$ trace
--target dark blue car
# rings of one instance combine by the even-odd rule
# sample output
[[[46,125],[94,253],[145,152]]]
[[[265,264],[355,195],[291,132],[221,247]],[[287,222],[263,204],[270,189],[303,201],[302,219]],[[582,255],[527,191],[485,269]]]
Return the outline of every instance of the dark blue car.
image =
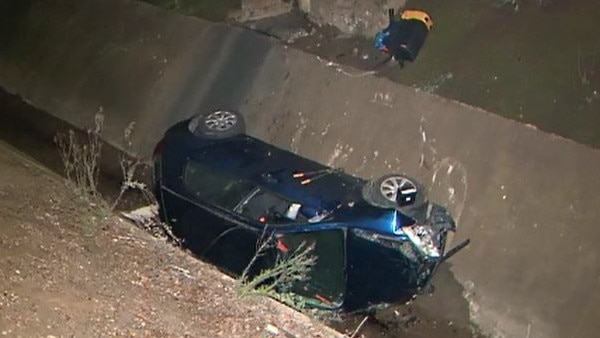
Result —
[[[270,258],[302,243],[310,244],[317,259],[308,279],[292,290],[315,306],[346,311],[365,310],[396,302],[404,302],[428,287],[432,276],[443,259],[447,232],[456,230],[454,221],[444,208],[427,201],[422,186],[411,178],[401,175],[387,175],[375,180],[367,181],[312,161],[244,134],[244,121],[240,113],[229,111],[213,111],[176,124],[167,131],[155,150],[155,186],[161,217],[191,252],[232,275],[241,275],[256,253],[258,243],[266,231],[278,238],[278,245],[251,270],[254,274],[274,263]]]

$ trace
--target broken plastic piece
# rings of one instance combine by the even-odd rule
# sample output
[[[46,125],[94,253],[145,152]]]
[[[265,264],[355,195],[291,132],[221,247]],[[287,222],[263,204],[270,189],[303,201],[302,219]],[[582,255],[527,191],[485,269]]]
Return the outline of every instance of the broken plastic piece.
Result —
[[[281,239],[278,239],[276,246],[277,249],[282,252],[285,253],[289,252],[289,249]]]
[[[296,220],[297,217],[300,209],[301,208],[301,204],[297,203],[292,203],[288,208],[285,214],[285,217],[292,220]]]

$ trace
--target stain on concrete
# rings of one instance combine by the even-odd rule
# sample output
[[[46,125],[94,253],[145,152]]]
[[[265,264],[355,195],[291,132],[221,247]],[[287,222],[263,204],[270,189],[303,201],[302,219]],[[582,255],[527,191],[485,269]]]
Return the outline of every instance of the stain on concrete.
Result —
[[[308,119],[302,116],[302,112],[298,113],[299,120],[296,126],[296,130],[290,140],[290,150],[295,153],[298,153],[300,143],[302,139],[304,131],[307,129],[308,125]]]

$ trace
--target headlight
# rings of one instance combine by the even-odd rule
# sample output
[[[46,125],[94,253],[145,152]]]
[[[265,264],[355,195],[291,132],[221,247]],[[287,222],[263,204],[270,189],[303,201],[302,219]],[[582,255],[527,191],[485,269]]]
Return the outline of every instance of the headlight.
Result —
[[[436,242],[434,238],[435,234],[431,226],[416,225],[414,226],[407,226],[402,228],[403,231],[407,236],[423,254],[427,255],[427,256],[436,258],[441,256],[439,249]]]
[[[352,232],[358,237],[378,244],[383,247],[395,250],[403,254],[408,260],[419,263],[421,254],[417,250],[412,243],[412,241],[404,236],[401,238],[396,238],[375,233],[359,229],[352,229]]]

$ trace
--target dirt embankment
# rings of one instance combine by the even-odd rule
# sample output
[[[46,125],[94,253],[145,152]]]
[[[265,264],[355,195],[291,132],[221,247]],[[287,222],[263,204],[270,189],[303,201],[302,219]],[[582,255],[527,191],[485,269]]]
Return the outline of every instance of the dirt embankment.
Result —
[[[322,325],[268,299],[260,298],[239,299],[236,294],[235,281],[162,240],[153,237],[116,216],[101,213],[96,206],[87,204],[74,197],[61,178],[47,171],[3,143],[0,143],[0,335],[14,337],[96,337],[100,336],[205,337],[335,337],[333,333]]]

